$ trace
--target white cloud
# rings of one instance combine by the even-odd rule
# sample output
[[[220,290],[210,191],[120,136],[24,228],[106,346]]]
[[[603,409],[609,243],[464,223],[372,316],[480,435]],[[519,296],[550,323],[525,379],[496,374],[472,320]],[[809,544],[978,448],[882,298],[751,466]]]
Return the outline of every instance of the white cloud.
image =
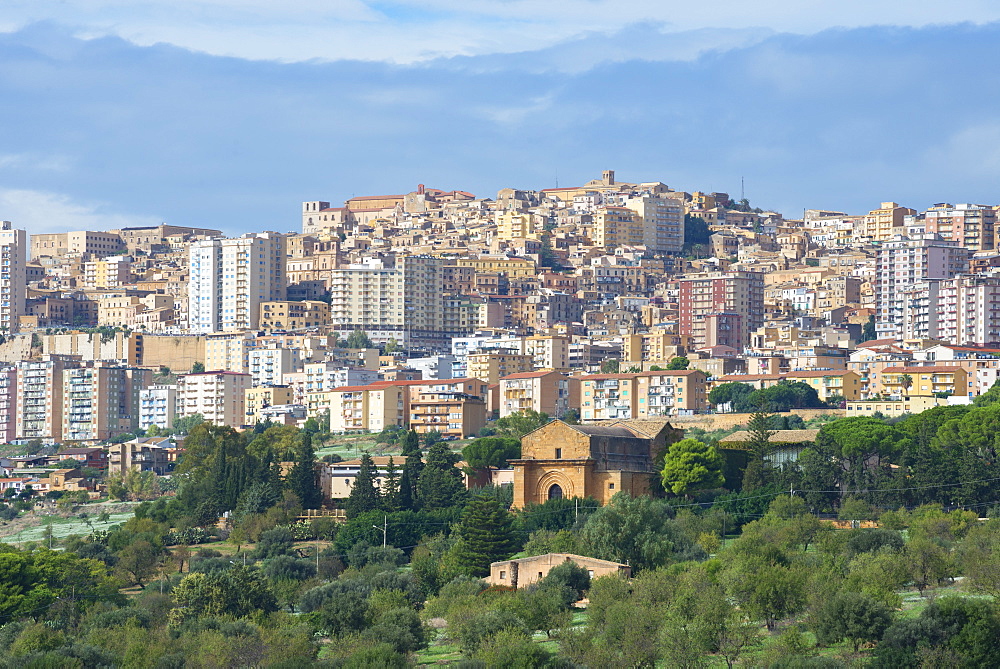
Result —
[[[79,203],[64,195],[50,192],[22,189],[0,189],[0,220],[11,220],[16,228],[24,229],[30,234],[83,230],[107,230],[133,226],[156,225],[161,221],[151,216],[121,214],[108,211],[107,206],[99,203]]]
[[[49,172],[65,172],[70,169],[72,161],[67,155],[40,155],[28,153],[9,153],[0,155],[0,170],[38,171]]]
[[[977,0],[958,0],[948,3],[925,0],[844,0],[835,3],[828,0],[716,0],[710,6],[678,0],[635,0],[626,6],[618,0],[394,0],[383,2],[356,0],[169,0],[63,0],[57,3],[33,0],[5,0],[0,19],[0,30],[9,30],[43,20],[73,26],[78,36],[117,35],[143,46],[163,42],[211,54],[286,61],[356,59],[409,63],[445,56],[509,53],[546,48],[591,33],[610,34],[637,23],[653,23],[670,32],[761,29],[808,34],[829,28],[875,25],[923,26],[942,23],[1000,21],[1000,3]],[[648,58],[672,56],[649,54]]]

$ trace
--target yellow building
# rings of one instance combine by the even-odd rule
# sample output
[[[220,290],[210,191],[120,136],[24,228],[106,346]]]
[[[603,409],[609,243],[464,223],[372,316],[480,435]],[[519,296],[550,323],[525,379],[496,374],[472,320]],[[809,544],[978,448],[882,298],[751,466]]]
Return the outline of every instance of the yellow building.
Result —
[[[608,420],[632,419],[635,415],[637,404],[637,376],[633,374],[600,374],[581,377],[581,420],[585,423]]]
[[[268,386],[262,387],[249,388],[245,390],[245,397],[246,425],[253,425],[264,420],[260,412],[266,408],[277,405],[290,404],[294,402],[294,390],[287,386]]]
[[[880,208],[871,211],[864,217],[865,231],[865,236],[875,242],[890,241],[895,233],[894,228],[902,228],[905,216],[916,214],[916,210],[904,207],[894,202],[882,202]]]
[[[533,371],[533,355],[521,354],[500,350],[472,353],[467,356],[467,376],[487,381],[490,385],[498,383],[501,378],[514,374]]]
[[[625,207],[609,206],[598,209],[593,216],[593,241],[595,245],[611,249],[623,246],[635,246],[644,244],[643,218],[634,211]]]
[[[837,395],[847,400],[860,400],[862,387],[860,375],[853,371],[847,370],[823,370],[821,371],[811,371],[791,372],[785,375],[785,379],[791,382],[803,382],[816,390],[820,400],[827,401]]]
[[[968,373],[964,368],[956,366],[912,366],[910,367],[889,367],[882,370],[881,380],[883,388],[893,398],[932,397],[938,394],[944,394],[958,396],[968,396]]]
[[[538,273],[534,262],[526,258],[516,257],[483,255],[476,258],[460,258],[455,261],[455,265],[459,267],[471,267],[478,273],[501,273],[506,274],[508,278],[518,278],[533,277]]]
[[[329,325],[331,321],[331,314],[330,305],[321,301],[308,300],[304,301],[276,301],[262,302],[260,306],[260,328],[267,330],[279,329],[290,330],[296,330]]]
[[[662,329],[654,329],[648,332],[625,336],[624,359],[630,363],[668,364],[675,357],[685,355],[690,337],[672,333]]]
[[[635,418],[643,418],[703,412],[709,408],[707,396],[707,376],[702,370],[676,370],[672,371],[655,371],[638,374],[635,392],[637,396]]]
[[[507,211],[507,212],[498,213],[496,217],[497,225],[497,237],[504,240],[510,240],[522,238],[533,238],[538,237],[532,214],[520,212]]]

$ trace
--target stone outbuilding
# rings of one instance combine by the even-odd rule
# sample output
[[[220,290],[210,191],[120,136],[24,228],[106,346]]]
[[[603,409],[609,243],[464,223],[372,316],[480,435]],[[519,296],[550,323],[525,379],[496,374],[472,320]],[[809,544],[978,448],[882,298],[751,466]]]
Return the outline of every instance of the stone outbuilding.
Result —
[[[605,505],[615,493],[624,491],[634,496],[648,494],[655,474],[654,461],[656,454],[679,437],[680,431],[673,429],[667,421],[619,421],[606,425],[571,425],[556,419],[522,437],[522,457],[509,462],[514,471],[513,507],[522,508],[532,503],[540,504],[553,498],[592,497]]]
[[[542,555],[496,562],[491,564],[490,574],[486,581],[492,585],[504,585],[516,588],[530,585],[543,579],[553,567],[570,561],[587,570],[591,579],[615,573],[625,578],[631,577],[631,569],[628,565],[599,559],[564,553],[550,553]]]

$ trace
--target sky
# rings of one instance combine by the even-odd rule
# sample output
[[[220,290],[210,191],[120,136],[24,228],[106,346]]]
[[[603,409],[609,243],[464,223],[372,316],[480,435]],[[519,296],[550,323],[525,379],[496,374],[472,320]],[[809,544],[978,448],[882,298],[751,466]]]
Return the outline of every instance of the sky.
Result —
[[[355,0],[6,0],[0,6],[0,217],[32,233],[166,223],[220,228],[233,235],[252,230],[298,230],[302,200],[341,202],[352,195],[406,193],[421,184],[493,197],[501,187],[538,188],[578,185],[611,168],[622,181],[661,181],[679,190],[742,192],[755,204],[795,218],[807,207],[862,213],[890,200],[919,209],[941,202],[1000,203],[1000,83],[994,75],[1000,31],[1000,2],[766,0],[683,3],[670,0],[463,0],[368,2]]]

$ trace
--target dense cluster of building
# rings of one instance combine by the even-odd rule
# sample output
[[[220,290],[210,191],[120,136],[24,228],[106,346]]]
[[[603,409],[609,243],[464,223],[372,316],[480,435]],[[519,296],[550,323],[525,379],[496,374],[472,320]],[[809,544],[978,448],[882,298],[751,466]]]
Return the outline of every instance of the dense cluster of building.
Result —
[[[710,412],[709,391],[720,383],[739,381],[760,389],[786,380],[807,383],[824,400],[850,414],[911,412],[941,403],[966,401],[994,384],[1000,359],[1000,252],[995,205],[939,204],[922,213],[888,201],[864,215],[808,209],[800,220],[753,208],[722,193],[681,192],[659,182],[621,183],[608,171],[583,186],[536,190],[502,189],[493,199],[421,186],[406,194],[353,197],[338,208],[322,201],[303,202],[301,232],[256,232],[228,238],[218,229],[174,225],[30,235],[6,221],[0,228],[0,441],[87,444],[198,413],[213,423],[244,426],[267,420],[290,424],[326,415],[333,432],[376,432],[395,425],[457,438],[477,434],[490,419],[529,409],[591,423]]]

